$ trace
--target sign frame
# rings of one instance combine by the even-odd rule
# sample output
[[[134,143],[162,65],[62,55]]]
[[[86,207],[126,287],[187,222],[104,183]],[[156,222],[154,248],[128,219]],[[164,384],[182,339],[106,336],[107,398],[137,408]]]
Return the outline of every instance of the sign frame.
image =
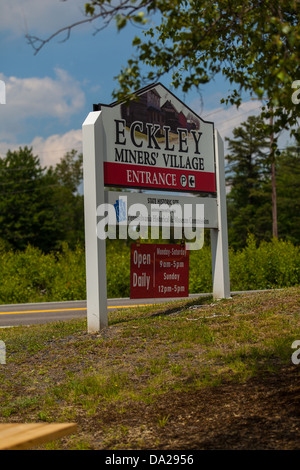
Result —
[[[84,199],[85,225],[86,275],[87,297],[87,327],[89,333],[95,333],[108,326],[107,303],[106,256],[105,240],[101,239],[97,236],[97,208],[108,200],[105,195],[104,180],[105,145],[106,139],[103,118],[103,108],[89,113],[82,126],[83,146]],[[215,158],[215,190],[217,209],[217,227],[210,228],[213,284],[213,295],[214,299],[230,298],[230,289],[227,218],[224,158],[224,146],[223,141],[218,131],[214,128],[212,145]],[[209,200],[211,198],[203,198]]]
[[[104,182],[107,187],[112,186],[158,190],[193,192],[204,191],[215,195],[216,189],[215,170],[214,123],[203,119],[159,82],[143,88],[136,92],[136,99],[125,103],[115,102],[108,105],[102,104],[94,105],[94,110],[101,110],[105,137],[103,144]]]

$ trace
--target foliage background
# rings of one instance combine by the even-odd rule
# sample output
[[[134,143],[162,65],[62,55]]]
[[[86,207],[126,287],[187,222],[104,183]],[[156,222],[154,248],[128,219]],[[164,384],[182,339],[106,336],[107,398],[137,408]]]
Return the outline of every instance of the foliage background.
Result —
[[[73,151],[66,154],[54,168],[42,168],[37,156],[33,156],[32,149],[25,148],[9,153],[0,162],[0,304],[79,300],[86,300],[83,194],[79,191],[82,180],[82,156]],[[260,118],[251,117],[235,130],[234,139],[229,141],[231,154],[227,156],[228,166],[228,187],[227,202],[231,291],[290,287],[300,284],[300,232],[299,215],[300,203],[299,180],[299,152],[300,138],[299,134],[294,147],[287,147],[276,159],[279,239],[272,239],[272,216],[270,171],[264,129],[259,126]],[[107,239],[107,293],[109,298],[130,297],[130,240],[111,240]],[[190,252],[190,266],[189,281],[190,293],[211,293],[212,287],[211,256],[209,234],[207,230],[202,250]]]
[[[29,246],[23,251],[6,250],[3,246],[0,250],[0,304],[49,301],[86,300],[85,273],[85,251],[79,244],[75,249],[70,249],[66,244],[61,252],[44,253],[36,247]],[[230,274],[232,291],[242,290],[280,288],[300,285],[300,248],[287,241],[274,240],[270,242],[257,243],[253,236],[249,236],[246,247],[239,250],[230,249]],[[120,240],[109,241],[107,243],[107,289],[109,298],[130,297],[130,245]],[[210,293],[212,289],[210,247],[207,242],[201,250],[190,252],[190,275],[189,279],[190,293]]]

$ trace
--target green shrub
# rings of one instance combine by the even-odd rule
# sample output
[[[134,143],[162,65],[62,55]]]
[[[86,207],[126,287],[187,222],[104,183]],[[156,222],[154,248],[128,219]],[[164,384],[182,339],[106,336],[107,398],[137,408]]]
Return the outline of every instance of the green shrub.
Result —
[[[230,270],[231,290],[251,290],[289,287],[300,284],[300,251],[298,247],[287,241],[282,241],[275,239],[270,242],[262,241],[257,248],[254,236],[248,238],[247,246],[242,250],[235,252],[231,249],[229,254],[230,264]]]
[[[55,276],[51,286],[51,300],[60,301],[81,300],[86,298],[86,289],[85,266],[85,252],[84,248],[77,246],[75,250],[69,249],[67,245],[65,245],[62,252],[57,255],[56,268]]]
[[[201,250],[194,250],[190,251],[189,256],[189,289],[190,293],[211,292],[212,290],[212,276],[211,255],[211,251],[210,246],[206,244]]]
[[[86,298],[85,259],[85,249],[79,246],[73,250],[64,245],[62,252],[45,254],[37,248],[28,246],[25,251],[12,251],[0,243],[0,304],[51,301],[82,300]],[[274,240],[270,242],[262,242],[258,247],[254,238],[250,235],[246,247],[239,251],[229,250],[231,291],[290,287],[300,284],[300,248],[287,241]],[[130,245],[120,240],[108,240],[107,245],[106,256],[107,264],[107,298],[130,297]],[[197,251],[190,251],[190,266],[189,285],[190,293],[212,292],[212,278],[210,245],[206,243],[202,249]]]
[[[85,261],[84,250],[77,248],[73,251],[64,246],[62,253],[54,253],[44,254],[37,248],[28,246],[25,251],[4,251],[0,252],[0,301],[2,304],[9,303],[27,303],[45,301],[59,301],[68,300],[85,299]]]
[[[119,240],[114,240],[112,241],[108,241],[106,250],[107,270],[107,292],[108,298],[113,298],[130,297],[130,246]]]
[[[16,252],[10,251],[2,251],[0,254],[0,303],[22,303],[35,302],[47,299],[48,295],[55,277],[55,270],[56,264],[54,255],[45,255],[39,249],[28,246],[25,251],[20,251]]]

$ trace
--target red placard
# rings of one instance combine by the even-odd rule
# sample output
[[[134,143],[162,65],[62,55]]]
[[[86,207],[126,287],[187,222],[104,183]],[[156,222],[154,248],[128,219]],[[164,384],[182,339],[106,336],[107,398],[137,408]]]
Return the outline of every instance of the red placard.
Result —
[[[103,129],[102,150],[104,169],[104,186],[120,186],[132,188],[150,188],[167,191],[200,192],[216,193],[215,172],[214,123],[202,119],[160,83],[156,83],[143,88],[134,94],[136,99],[123,103],[117,101],[108,105],[100,105]]]
[[[189,296],[189,251],[179,245],[169,244],[132,244],[131,249],[131,287],[130,298],[142,298],[185,297]]]
[[[215,174],[210,172],[185,171],[173,169],[159,168],[154,168],[143,166],[104,162],[104,184],[111,185],[131,187],[137,187],[163,189],[186,191],[201,191],[216,192],[215,179]]]

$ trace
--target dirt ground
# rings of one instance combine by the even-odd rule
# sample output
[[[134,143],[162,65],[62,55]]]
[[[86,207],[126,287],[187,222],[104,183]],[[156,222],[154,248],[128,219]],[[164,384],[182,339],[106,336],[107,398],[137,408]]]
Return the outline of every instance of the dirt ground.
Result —
[[[246,297],[237,297],[221,305],[199,309],[148,311],[140,318],[141,313],[132,312],[120,319],[116,314],[115,323],[98,335],[88,335],[81,323],[58,325],[18,331],[6,330],[10,359],[0,375],[2,415],[0,421],[6,422],[45,421],[71,421],[77,423],[77,432],[54,443],[52,449],[83,449],[112,451],[125,450],[181,451],[212,450],[300,450],[300,364],[293,364],[290,358],[292,341],[299,337],[299,296],[297,291],[269,293]],[[200,322],[204,314],[211,319],[207,322]],[[224,362],[232,352],[232,362]],[[252,346],[255,353],[251,361]],[[120,373],[123,381],[113,371]],[[175,365],[183,369],[171,369]]]
[[[280,372],[261,379],[255,378],[243,384],[227,384],[217,387],[209,387],[193,393],[170,393],[154,404],[146,405],[131,404],[129,408],[120,415],[112,409],[88,419],[78,417],[78,424],[83,435],[93,433],[93,441],[89,437],[89,442],[93,449],[103,449],[101,427],[112,426],[114,422],[118,422],[118,426],[124,426],[129,430],[121,439],[123,446],[119,447],[119,438],[113,435],[108,448],[125,449],[194,450],[300,450],[300,369],[296,366],[290,366]],[[152,426],[158,416],[168,416],[165,426]]]

